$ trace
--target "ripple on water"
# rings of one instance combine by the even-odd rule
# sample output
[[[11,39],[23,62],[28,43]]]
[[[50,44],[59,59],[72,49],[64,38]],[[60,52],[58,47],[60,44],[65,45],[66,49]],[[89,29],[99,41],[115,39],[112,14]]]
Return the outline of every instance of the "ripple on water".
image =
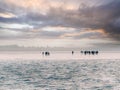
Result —
[[[97,61],[73,61],[67,62],[61,61],[48,61],[50,62],[44,61],[40,61],[36,62],[32,61],[28,62],[24,62],[18,63],[20,62],[14,62],[0,63],[0,89],[20,89],[27,90],[25,89],[32,90],[36,90],[34,89],[43,90],[119,90],[120,86],[120,61],[99,61],[95,60]]]

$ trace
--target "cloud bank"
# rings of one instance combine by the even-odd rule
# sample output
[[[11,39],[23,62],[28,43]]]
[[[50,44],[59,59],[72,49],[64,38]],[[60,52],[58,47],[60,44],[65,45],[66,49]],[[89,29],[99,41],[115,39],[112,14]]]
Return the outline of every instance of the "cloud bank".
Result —
[[[33,38],[48,39],[71,39],[75,40],[88,39],[98,39],[115,40],[119,43],[120,37],[120,1],[118,0],[67,0],[20,0],[18,3],[18,0],[0,0],[0,39],[24,39],[22,38],[29,39]]]

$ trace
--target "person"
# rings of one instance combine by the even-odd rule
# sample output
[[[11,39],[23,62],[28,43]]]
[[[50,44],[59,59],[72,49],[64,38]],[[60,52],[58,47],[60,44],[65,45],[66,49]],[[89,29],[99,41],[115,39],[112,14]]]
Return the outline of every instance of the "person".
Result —
[[[72,51],[72,56],[74,53],[74,51]]]
[[[89,50],[88,52],[89,56],[91,53]]]
[[[96,54],[95,53],[95,51],[91,51],[92,55]]]
[[[83,51],[80,52],[83,54]]]
[[[44,52],[42,52],[42,55],[44,55]]]
[[[45,56],[49,56],[50,54],[47,50],[45,53]]]
[[[98,55],[98,51],[96,51],[96,55]]]
[[[84,51],[85,56],[87,53],[87,51]]]

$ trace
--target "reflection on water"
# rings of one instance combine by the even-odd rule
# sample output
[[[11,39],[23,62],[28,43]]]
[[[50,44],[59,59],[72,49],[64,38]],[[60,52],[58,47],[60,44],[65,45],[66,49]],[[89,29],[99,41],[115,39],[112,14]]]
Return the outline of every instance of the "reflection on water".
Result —
[[[16,89],[27,90],[120,90],[120,62],[119,60],[115,61],[116,60],[110,61],[105,60],[100,61],[98,60],[84,61],[85,60],[77,61],[53,61],[43,61],[33,60],[31,61],[24,61],[4,62],[1,61],[0,64],[0,90],[6,90],[10,89],[12,90]]]

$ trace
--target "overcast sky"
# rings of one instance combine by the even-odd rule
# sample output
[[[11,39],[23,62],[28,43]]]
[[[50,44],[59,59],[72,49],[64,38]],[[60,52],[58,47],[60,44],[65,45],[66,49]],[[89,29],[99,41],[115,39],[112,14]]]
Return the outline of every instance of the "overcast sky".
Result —
[[[56,47],[67,47],[71,48],[75,47],[84,48],[92,48],[105,49],[107,48],[111,50],[120,50],[120,0],[0,0],[0,46],[9,45],[16,45],[30,47],[30,46],[37,47],[45,46]]]

